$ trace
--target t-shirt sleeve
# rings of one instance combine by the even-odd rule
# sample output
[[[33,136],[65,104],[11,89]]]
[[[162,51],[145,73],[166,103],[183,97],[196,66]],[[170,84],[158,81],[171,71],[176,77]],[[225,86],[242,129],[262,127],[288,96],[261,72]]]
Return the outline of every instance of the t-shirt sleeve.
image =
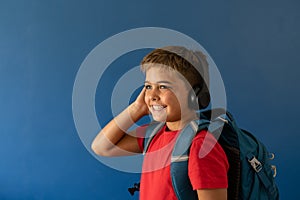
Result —
[[[136,130],[137,139],[138,143],[139,146],[141,151],[143,151],[144,147],[144,139],[146,131],[147,125],[143,125],[143,126],[138,127]]]
[[[227,174],[229,166],[228,161],[226,155],[224,151],[220,145],[214,137],[214,136],[206,131],[200,131],[194,139],[191,146],[190,151],[190,155],[188,165],[188,172],[190,180],[194,190],[201,189],[207,189],[228,188],[228,181]]]

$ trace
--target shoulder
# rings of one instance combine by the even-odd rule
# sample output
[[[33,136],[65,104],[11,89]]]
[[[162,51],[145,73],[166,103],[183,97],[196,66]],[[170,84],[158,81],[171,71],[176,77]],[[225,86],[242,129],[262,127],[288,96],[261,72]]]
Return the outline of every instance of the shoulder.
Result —
[[[225,153],[223,149],[214,136],[210,133],[206,131],[200,131],[195,137],[192,142],[189,155],[188,168],[188,172],[193,188],[193,189],[214,188],[227,188],[227,173],[229,168],[229,164]]]
[[[192,155],[191,156],[194,154],[198,156],[199,158],[203,158],[209,155],[214,156],[216,156],[222,158],[226,158],[226,155],[222,147],[219,143],[217,139],[214,135],[209,132],[205,130],[203,130],[199,132],[198,133],[193,140],[192,143],[190,151]]]
[[[198,132],[194,138],[192,142],[192,145],[202,145],[204,144],[209,145],[213,145],[218,144],[218,143],[217,139],[212,135],[214,134],[212,134],[206,130],[202,130]]]
[[[144,138],[146,131],[146,130],[149,125],[150,124],[145,124],[141,126],[138,126],[136,129],[136,134],[138,138]]]
[[[155,136],[158,135],[159,135],[165,131],[166,126],[164,124],[162,127],[161,123],[155,123],[157,122],[153,123],[147,124],[137,127],[135,131],[136,133],[136,137],[140,148],[143,152],[144,146],[145,137],[149,139],[149,135],[150,136],[152,132],[155,132]]]

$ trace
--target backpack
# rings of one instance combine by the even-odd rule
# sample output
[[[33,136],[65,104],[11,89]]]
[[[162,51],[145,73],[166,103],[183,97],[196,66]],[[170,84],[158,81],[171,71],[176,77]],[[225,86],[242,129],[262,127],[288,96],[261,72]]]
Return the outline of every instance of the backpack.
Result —
[[[276,175],[276,167],[270,164],[270,160],[274,160],[274,154],[268,152],[265,146],[253,135],[249,132],[238,127],[232,115],[222,109],[216,109],[205,111],[200,113],[200,119],[191,122],[182,129],[176,141],[172,152],[171,163],[171,177],[174,190],[179,200],[194,200],[198,199],[196,190],[194,192],[188,177],[188,163],[189,149],[193,139],[200,130],[207,130],[215,136],[222,147],[227,156],[229,164],[228,179],[228,200],[279,200],[279,192],[274,179]],[[157,132],[163,127],[164,123],[153,122],[146,128],[146,135],[144,141],[144,153],[146,153],[149,145]]]

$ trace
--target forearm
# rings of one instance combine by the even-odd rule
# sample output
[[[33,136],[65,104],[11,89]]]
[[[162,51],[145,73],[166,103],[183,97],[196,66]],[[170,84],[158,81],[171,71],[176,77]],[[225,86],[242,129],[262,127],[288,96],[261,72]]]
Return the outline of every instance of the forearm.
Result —
[[[225,188],[223,189],[207,189],[197,190],[198,198],[200,200],[227,200],[227,189]]]
[[[135,138],[127,135],[126,133],[129,128],[144,115],[141,110],[136,107],[136,106],[132,104],[107,124],[99,133],[94,140],[92,144],[92,148],[95,153],[99,155],[106,156],[113,156],[117,155],[122,154],[121,151],[136,151],[135,145],[134,145],[132,140],[137,138]],[[127,145],[122,143],[122,140],[126,141]]]

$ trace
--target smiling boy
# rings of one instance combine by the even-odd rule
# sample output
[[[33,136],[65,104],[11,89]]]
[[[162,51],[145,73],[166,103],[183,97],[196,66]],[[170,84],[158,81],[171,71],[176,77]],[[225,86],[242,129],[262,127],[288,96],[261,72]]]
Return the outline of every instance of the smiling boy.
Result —
[[[154,120],[161,122],[166,122],[168,129],[173,130],[179,130],[185,125],[184,121],[189,121],[197,117],[195,112],[190,112],[188,106],[187,102],[188,98],[181,98],[183,97],[187,97],[188,93],[188,85],[180,78],[180,74],[176,71],[172,71],[157,66],[148,68],[146,75],[145,88],[145,102]]]
[[[173,46],[154,50],[144,57],[141,67],[146,76],[145,81],[145,86],[135,101],[131,104],[122,112],[107,124],[100,132],[93,141],[92,148],[95,153],[102,156],[117,156],[132,155],[143,152],[143,137],[148,125],[140,127],[135,130],[128,132],[127,131],[132,125],[145,115],[151,114],[154,120],[159,122],[163,122],[164,125],[151,142],[144,159],[140,190],[140,200],[172,200],[177,198],[172,185],[170,173],[171,154],[175,141],[181,130],[191,121],[197,119],[197,110],[207,107],[210,101],[208,87],[208,66],[204,55],[200,52],[191,51],[183,47],[177,47]],[[222,148],[215,140],[211,134],[203,130],[194,137],[190,150],[188,168],[188,175],[193,188],[201,200],[220,200],[227,199],[227,192],[228,182],[227,178],[228,162],[225,154]],[[203,158],[198,157],[199,152],[205,138],[205,142],[211,143],[213,147],[207,155]]]

